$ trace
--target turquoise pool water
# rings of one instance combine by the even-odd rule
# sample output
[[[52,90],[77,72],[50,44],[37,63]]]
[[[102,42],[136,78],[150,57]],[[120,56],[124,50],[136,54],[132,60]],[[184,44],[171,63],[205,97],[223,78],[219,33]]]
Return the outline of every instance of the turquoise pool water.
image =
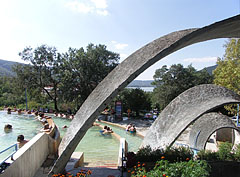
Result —
[[[104,163],[116,163],[118,155],[119,147],[119,141],[110,135],[108,136],[102,136],[99,132],[102,128],[95,126],[97,127],[92,127],[88,130],[86,134],[77,147],[75,151],[84,152],[84,161],[87,163],[92,163],[96,165],[101,165]],[[17,115],[15,112],[9,115],[4,111],[0,111],[0,151],[6,148],[15,143],[18,135],[23,134],[25,137],[25,139],[30,139],[34,137],[38,133],[42,126],[40,122],[35,119],[34,116],[28,115]],[[124,130],[117,127],[111,126],[114,132],[125,138],[128,142],[129,146],[129,151],[136,151],[141,143],[142,139],[138,137],[129,134]],[[65,119],[56,117],[52,117],[55,123],[58,127],[61,135],[62,136],[66,133],[66,129],[61,128],[65,125],[69,126],[72,121]],[[4,132],[4,124],[10,124],[13,126],[13,130],[9,133]],[[0,155],[0,161],[7,155],[5,154]],[[10,153],[10,151],[6,152]]]

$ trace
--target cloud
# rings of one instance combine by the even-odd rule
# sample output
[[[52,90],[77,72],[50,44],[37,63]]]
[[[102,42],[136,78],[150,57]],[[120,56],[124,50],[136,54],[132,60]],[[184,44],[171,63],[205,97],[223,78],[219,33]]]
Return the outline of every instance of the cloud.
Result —
[[[107,8],[107,4],[106,0],[91,0],[94,4],[97,9],[106,9]]]
[[[183,59],[184,62],[188,62],[193,63],[193,62],[198,63],[203,63],[212,62],[216,62],[218,57],[204,57],[200,58],[189,58]]]
[[[66,7],[72,11],[74,12],[81,13],[86,13],[84,14],[91,13],[95,13],[99,15],[106,16],[110,13],[106,10],[107,6],[107,1],[105,0],[89,0],[81,1],[81,2],[78,0],[73,0],[65,3],[65,7]]]
[[[118,50],[122,50],[126,48],[127,46],[128,48],[128,44],[120,43],[119,43],[116,41],[111,41],[112,45],[113,43],[114,48]]]
[[[88,13],[93,11],[93,7],[90,6],[86,4],[76,1],[70,1],[72,2],[68,2],[64,5],[67,7],[71,10],[75,12],[84,13]]]

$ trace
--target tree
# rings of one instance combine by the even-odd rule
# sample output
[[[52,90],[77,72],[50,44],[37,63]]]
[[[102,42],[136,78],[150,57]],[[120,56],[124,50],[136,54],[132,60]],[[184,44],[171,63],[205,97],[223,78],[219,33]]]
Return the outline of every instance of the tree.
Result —
[[[39,91],[38,95],[39,93],[40,95],[42,91],[50,98],[50,100],[54,101],[54,106],[55,110],[58,110],[57,102],[58,96],[58,88],[60,81],[61,83],[60,76],[60,72],[59,68],[60,60],[60,56],[61,56],[57,51],[55,47],[50,47],[46,45],[42,45],[33,50],[31,47],[27,47],[20,53],[19,54],[24,61],[30,62],[30,64],[26,65],[16,65],[13,69],[15,73],[16,71],[17,77],[17,82],[18,80],[20,86],[29,88],[30,89],[38,89]]]
[[[186,90],[197,85],[203,84],[212,83],[212,77],[205,69],[200,71],[196,71],[196,69],[190,65],[186,68],[185,68],[180,64],[176,64],[178,65],[173,65],[168,69],[166,65],[159,69],[155,72],[153,85],[157,85],[153,92],[152,99],[152,104],[153,107],[157,107],[161,110],[165,108],[173,99]]]
[[[119,54],[109,51],[105,45],[97,45],[89,44],[85,51],[83,47],[79,49],[69,48],[68,52],[62,56],[61,71],[62,83],[60,89],[63,94],[64,92],[62,99],[66,102],[70,102],[74,101],[76,104],[76,108],[77,110],[92,91],[103,79],[110,72],[117,66],[119,59]]]
[[[141,110],[150,110],[151,108],[151,102],[149,94],[138,88],[134,89],[128,89],[126,88],[120,93],[116,99],[122,101],[123,109],[124,112],[127,112],[127,109],[129,109],[136,113],[137,118],[138,117]]]
[[[240,94],[240,45],[240,39],[229,39],[224,46],[225,48],[225,53],[222,59],[218,57],[217,65],[218,65],[216,69],[215,69],[213,73],[214,75],[214,83],[218,85],[223,86],[229,89],[234,91],[238,94]],[[225,108],[230,111],[234,114],[236,113],[236,109],[234,109],[234,105],[225,107]]]

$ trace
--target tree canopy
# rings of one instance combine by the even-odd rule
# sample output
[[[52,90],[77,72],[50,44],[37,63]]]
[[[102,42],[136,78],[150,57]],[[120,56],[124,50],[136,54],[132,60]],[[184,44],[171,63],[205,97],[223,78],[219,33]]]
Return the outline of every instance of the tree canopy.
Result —
[[[217,65],[218,65],[216,69],[215,69],[213,73],[214,75],[214,83],[225,87],[236,92],[238,94],[240,94],[240,45],[240,39],[229,39],[224,46],[225,48],[225,53],[223,57],[224,58],[218,58]],[[230,111],[234,114],[236,113],[236,109],[234,109],[234,106],[227,106],[226,109]]]
[[[186,68],[182,67],[184,66],[180,64],[174,64],[176,65],[172,65],[169,69],[165,64],[162,68],[156,70],[154,77],[154,80],[153,85],[157,85],[153,92],[152,101],[153,107],[157,107],[161,110],[165,108],[173,99],[186,90],[197,85],[203,84],[212,83],[213,78],[212,77],[205,69],[200,71],[198,71],[193,67],[190,65]]]
[[[23,60],[30,63],[26,65],[19,64],[13,67],[13,71],[16,72],[16,78],[15,82],[18,83],[18,88],[23,90],[27,86],[29,97],[37,102],[54,102],[54,110],[58,110],[58,104],[59,102],[63,103],[66,108],[70,106],[77,110],[91,92],[108,73],[117,66],[119,59],[119,54],[109,51],[105,45],[97,45],[89,44],[86,49],[82,48],[79,49],[69,48],[68,52],[62,54],[58,53],[55,47],[51,47],[46,45],[42,45],[34,49],[27,47],[19,54]]]

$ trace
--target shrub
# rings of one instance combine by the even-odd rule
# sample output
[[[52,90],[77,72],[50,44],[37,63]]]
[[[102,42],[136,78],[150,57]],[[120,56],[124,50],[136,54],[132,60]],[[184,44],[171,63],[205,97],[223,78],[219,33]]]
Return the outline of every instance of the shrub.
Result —
[[[209,150],[203,150],[199,151],[197,155],[197,159],[201,160],[212,161],[218,161],[219,159],[218,153],[217,152],[213,152]]]
[[[161,160],[162,157],[164,156],[166,160],[167,160],[170,162],[183,161],[187,159],[187,158],[190,159],[193,157],[193,153],[189,148],[181,147],[168,147],[165,149],[158,149],[152,150],[150,146],[146,146],[146,147],[139,149],[139,150],[136,154],[136,160],[142,162],[155,162]]]
[[[146,172],[145,168],[144,167],[144,163],[143,165],[139,164],[131,171],[128,172],[130,172],[132,177],[134,176],[157,177],[168,177],[166,176],[173,177],[178,177],[182,176],[187,177],[204,177],[209,176],[210,168],[205,161],[198,160],[196,161],[191,160],[182,162],[169,163],[169,161],[165,160],[161,160],[157,162],[153,170]]]
[[[234,154],[232,152],[232,144],[228,142],[223,142],[225,143],[221,143],[219,146],[219,148],[218,153],[217,151],[220,160],[225,161],[234,160]]]

